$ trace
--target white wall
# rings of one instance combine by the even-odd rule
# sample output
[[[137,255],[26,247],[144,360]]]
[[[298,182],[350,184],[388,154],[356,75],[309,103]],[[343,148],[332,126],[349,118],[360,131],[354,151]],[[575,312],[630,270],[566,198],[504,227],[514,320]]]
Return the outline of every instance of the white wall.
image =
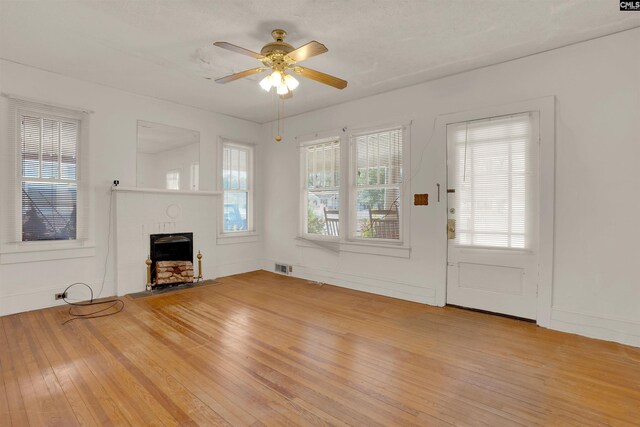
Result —
[[[121,186],[136,187],[136,132],[138,119],[200,131],[201,190],[214,190],[218,136],[223,136],[249,142],[259,142],[260,126],[254,123],[172,103],[157,100],[66,77],[5,61],[0,61],[0,88],[2,92],[54,104],[79,107],[95,111],[90,118],[91,185],[95,201],[95,248],[72,252],[82,258],[58,259],[47,261],[15,263],[16,257],[12,254],[0,254],[0,315],[29,310],[55,304],[53,293],[59,292],[72,282],[84,281],[97,286],[101,282],[107,247],[108,207],[111,181],[119,178]],[[205,262],[216,260],[214,277],[256,269],[261,252],[261,241],[249,243],[216,246],[216,254],[205,254]],[[8,99],[0,96],[1,150],[6,150],[12,142],[7,140],[8,112]],[[112,247],[103,296],[115,294],[114,252]],[[5,204],[13,191],[8,182],[10,175],[3,161],[2,180],[0,191],[1,203]],[[215,230],[215,216],[212,212],[211,225]],[[45,256],[59,258],[64,254],[59,253]],[[261,199],[255,200],[260,213]],[[145,260],[140,260],[143,269]],[[258,216],[258,227],[261,220]]]
[[[634,226],[640,215],[640,78],[640,28],[529,57],[492,66],[312,112],[285,120],[285,142],[274,143],[270,124],[263,126],[263,140],[269,141],[265,155],[265,251],[264,268],[272,269],[274,260],[294,264],[295,275],[353,288],[432,304],[445,280],[446,243],[444,229],[438,225],[446,204],[435,204],[436,182],[446,183],[444,140],[430,140],[435,118],[442,114],[477,109],[552,95],[556,95],[556,181],[553,304],[550,327],[640,346],[640,273],[637,266],[640,259],[640,228]],[[298,225],[299,156],[294,137],[344,127],[357,128],[369,124],[408,123],[412,119],[411,131],[411,174],[419,170],[411,183],[411,193],[430,193],[430,206],[411,208],[411,254],[409,259],[331,251],[295,241]]]

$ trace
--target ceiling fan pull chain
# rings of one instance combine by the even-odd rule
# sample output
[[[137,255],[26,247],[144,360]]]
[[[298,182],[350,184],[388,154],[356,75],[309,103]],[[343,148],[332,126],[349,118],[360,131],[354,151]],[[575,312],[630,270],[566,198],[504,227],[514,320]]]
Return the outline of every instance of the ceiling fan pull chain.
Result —
[[[278,131],[275,137],[275,142],[279,142],[283,139],[282,138],[280,131],[281,121],[280,110],[280,106],[279,102],[282,101],[277,94],[274,93],[274,99],[276,100],[277,120],[277,131]]]
[[[284,123],[285,117],[285,101],[284,99],[280,99],[282,109],[281,114],[282,128],[281,133],[282,135],[285,131],[285,121]]]

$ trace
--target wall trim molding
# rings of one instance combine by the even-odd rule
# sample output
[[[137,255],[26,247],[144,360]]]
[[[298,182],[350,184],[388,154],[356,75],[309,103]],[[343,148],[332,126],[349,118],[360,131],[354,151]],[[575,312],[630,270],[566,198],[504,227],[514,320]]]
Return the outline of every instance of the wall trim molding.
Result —
[[[620,343],[633,346],[640,347],[640,322],[623,319],[615,319],[591,313],[582,313],[556,307],[551,309],[550,329],[571,333],[593,338]]]
[[[230,262],[222,263],[217,265],[217,277],[223,277],[255,271],[260,269],[260,259],[248,259],[246,260],[242,260]]]
[[[345,273],[334,272],[323,269],[309,267],[298,265],[293,265],[293,272],[290,276],[306,280],[325,283],[331,285],[374,294],[410,301],[431,305],[436,305],[436,289],[434,286],[428,287],[406,282],[383,279]],[[267,259],[263,259],[261,263],[262,269],[272,272],[275,260]]]
[[[8,294],[0,295],[0,316],[4,316],[14,314],[41,309],[55,306],[64,305],[64,301],[54,299],[54,293],[62,292],[67,285],[61,286],[42,287],[26,291],[16,292]]]

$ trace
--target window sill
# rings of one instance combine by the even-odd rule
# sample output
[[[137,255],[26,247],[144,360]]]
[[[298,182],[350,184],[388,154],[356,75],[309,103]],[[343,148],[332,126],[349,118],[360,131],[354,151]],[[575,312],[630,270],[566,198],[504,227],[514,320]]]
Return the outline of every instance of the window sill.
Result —
[[[25,263],[45,261],[69,259],[91,257],[95,256],[95,247],[92,243],[72,241],[73,242],[43,242],[21,243],[7,244],[3,245],[0,255],[0,264],[6,264]]]
[[[217,237],[217,244],[220,245],[232,244],[251,243],[259,241],[259,234],[256,232],[240,232],[238,233],[229,233],[219,234]]]
[[[142,193],[157,193],[177,195],[207,196],[216,195],[220,195],[223,193],[220,191],[216,191],[200,190],[196,191],[186,190],[174,190],[154,188],[125,187],[123,186],[112,186],[112,191],[119,193],[127,192]]]
[[[394,244],[387,244],[363,242],[343,241],[332,239],[297,237],[297,246],[301,247],[318,248],[324,248],[336,251],[375,255],[402,258],[410,258],[411,252],[411,247]]]
[[[301,236],[300,235],[295,238],[300,241],[320,242],[329,243],[333,243],[337,244],[341,242],[340,237],[336,236],[319,235],[305,234]]]

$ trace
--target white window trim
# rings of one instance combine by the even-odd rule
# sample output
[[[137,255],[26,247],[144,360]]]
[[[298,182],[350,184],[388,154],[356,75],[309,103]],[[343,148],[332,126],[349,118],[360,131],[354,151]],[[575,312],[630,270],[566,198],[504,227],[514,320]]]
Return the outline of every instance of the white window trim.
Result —
[[[298,147],[300,151],[298,164],[299,170],[299,226],[297,239],[301,246],[305,246],[303,241],[316,242],[340,243],[336,247],[338,251],[394,256],[409,258],[411,250],[410,241],[411,201],[411,159],[410,155],[411,143],[411,123],[399,124],[395,122],[382,125],[364,127],[348,132],[344,128],[341,135],[339,131],[329,132],[324,132],[322,137],[315,133],[315,139],[306,139],[301,141]],[[355,218],[352,218],[352,201],[356,199],[355,188],[355,162],[354,149],[351,143],[352,136],[365,133],[379,132],[399,128],[403,128],[403,180],[401,186],[400,240],[361,238],[355,238]],[[305,158],[304,147],[328,141],[338,139],[340,143],[340,216],[339,220],[340,236],[336,237],[305,233],[306,215],[306,193]]]
[[[343,213],[344,207],[342,195],[344,194],[344,177],[343,173],[344,169],[343,164],[344,142],[342,136],[333,136],[305,141],[298,146],[299,152],[299,170],[300,174],[299,203],[299,228],[298,235],[301,239],[308,240],[315,240],[329,242],[338,242],[342,240],[345,228],[343,219],[344,215]],[[325,143],[333,141],[339,141],[340,165],[339,171],[340,177],[340,185],[338,189],[340,204],[339,213],[339,236],[320,235],[307,232],[307,201],[306,197],[308,192],[307,185],[306,166],[307,162],[306,155],[306,148],[310,146]]]
[[[223,137],[218,137],[218,160],[217,187],[220,192],[220,198],[218,212],[219,217],[217,227],[217,244],[224,244],[247,243],[258,241],[258,232],[256,227],[255,210],[255,167],[256,145],[251,143],[241,142],[236,140]],[[224,147],[226,146],[236,147],[249,150],[249,155],[248,168],[250,172],[248,182],[248,196],[247,231],[224,231],[224,201],[223,174],[223,167]]]
[[[88,151],[89,114],[93,111],[72,107],[60,106],[40,101],[22,98],[12,95],[2,95],[15,104],[9,108],[8,126],[10,143],[2,149],[2,156],[7,155],[8,161],[4,164],[12,168],[11,175],[17,187],[9,186],[11,193],[8,197],[13,205],[12,224],[2,224],[1,229],[10,231],[1,233],[0,252],[0,264],[5,264],[73,258],[91,256],[95,247],[93,236],[93,196],[88,190],[90,186],[90,169]],[[77,151],[78,165],[76,182],[78,186],[77,213],[77,229],[85,229],[87,235],[83,238],[60,241],[56,240],[46,241],[22,241],[21,212],[21,189],[17,191],[22,179],[19,144],[20,132],[20,117],[24,114],[34,114],[60,120],[71,120],[79,122],[79,134]],[[86,210],[81,215],[81,209]]]
[[[411,159],[410,154],[411,141],[410,138],[410,124],[398,125],[379,127],[372,127],[350,132],[345,136],[349,143],[349,166],[348,193],[350,212],[353,208],[355,199],[357,201],[356,170],[356,148],[353,142],[353,137],[360,135],[386,131],[396,129],[402,129],[402,172],[403,179],[400,188],[400,222],[399,239],[388,239],[357,237],[355,234],[356,226],[356,218],[353,211],[348,218],[348,241],[355,244],[378,246],[410,247],[410,216],[411,204],[410,183],[411,179],[410,164]]]

